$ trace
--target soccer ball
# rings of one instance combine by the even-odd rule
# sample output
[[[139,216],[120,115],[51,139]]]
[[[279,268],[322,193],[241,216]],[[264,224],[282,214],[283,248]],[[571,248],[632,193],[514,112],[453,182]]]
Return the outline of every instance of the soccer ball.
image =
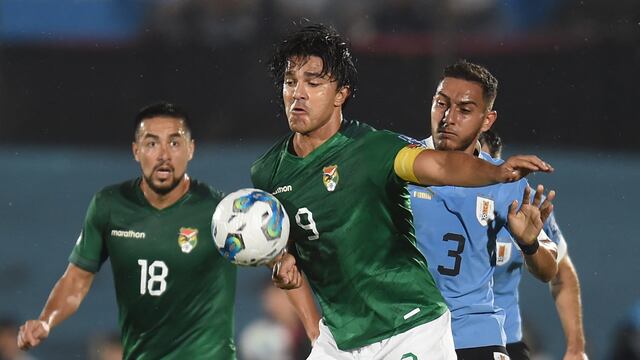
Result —
[[[280,202],[272,194],[256,189],[248,188],[239,190],[228,195],[217,205],[212,218],[212,232],[216,246],[221,254],[230,261],[238,265],[255,266],[264,264],[272,260],[283,251],[287,243],[290,225],[288,216]]]

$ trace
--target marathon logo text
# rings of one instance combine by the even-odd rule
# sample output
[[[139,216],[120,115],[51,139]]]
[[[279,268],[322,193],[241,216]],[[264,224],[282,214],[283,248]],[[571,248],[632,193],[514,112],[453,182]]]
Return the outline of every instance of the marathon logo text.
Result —
[[[284,185],[286,186],[281,186],[276,189],[272,194],[275,195],[286,192],[289,192],[293,190],[291,185]]]
[[[138,232],[131,230],[112,230],[111,232],[111,236],[117,237],[132,238],[140,239],[144,239],[146,235],[144,232]]]

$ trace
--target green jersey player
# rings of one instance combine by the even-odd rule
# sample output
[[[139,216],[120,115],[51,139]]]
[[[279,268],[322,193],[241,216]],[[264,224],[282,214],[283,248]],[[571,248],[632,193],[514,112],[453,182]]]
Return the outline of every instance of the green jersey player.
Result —
[[[185,114],[171,104],[161,103],[144,109],[137,115],[133,154],[143,170],[140,178],[104,188],[94,196],[89,206],[81,234],[71,253],[67,270],[54,287],[39,318],[27,321],[20,329],[18,340],[20,348],[26,349],[36,346],[49,335],[49,331],[75,312],[89,290],[95,274],[107,258],[111,261],[119,311],[119,321],[125,359],[235,359],[235,346],[233,341],[236,268],[216,252],[210,229],[212,214],[222,195],[203,183],[190,179],[186,172],[188,163],[193,156],[194,146]]]
[[[378,131],[365,124],[342,119],[342,107],[354,91],[356,71],[347,45],[335,31],[322,25],[309,25],[292,34],[278,46],[272,64],[275,81],[281,85],[285,111],[292,133],[277,143],[253,165],[252,178],[255,186],[274,193],[282,202],[292,221],[290,253],[285,254],[274,264],[274,281],[278,286],[289,290],[289,295],[307,327],[314,311],[313,303],[305,295],[310,285],[322,309],[323,319],[309,359],[456,359],[450,327],[450,314],[427,269],[425,259],[416,248],[406,182],[426,184],[476,186],[519,179],[530,171],[547,171],[551,168],[535,156],[521,156],[508,159],[504,165],[498,167],[463,153],[426,150],[405,137],[386,131]]]

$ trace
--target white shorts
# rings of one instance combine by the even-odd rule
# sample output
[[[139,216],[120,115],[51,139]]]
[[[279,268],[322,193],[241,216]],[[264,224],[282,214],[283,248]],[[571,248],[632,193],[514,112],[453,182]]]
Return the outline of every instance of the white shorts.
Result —
[[[323,360],[327,359],[350,360],[457,360],[451,329],[451,313],[447,310],[443,315],[432,321],[413,328],[405,332],[363,347],[344,351],[338,349],[335,341],[328,327],[320,320],[320,335],[314,343],[311,353],[306,360]]]

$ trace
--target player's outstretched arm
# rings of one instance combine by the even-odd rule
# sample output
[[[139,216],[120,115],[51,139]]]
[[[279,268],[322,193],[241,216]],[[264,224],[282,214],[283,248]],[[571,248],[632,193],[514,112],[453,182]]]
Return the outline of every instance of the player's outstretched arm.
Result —
[[[412,170],[418,183],[424,185],[484,186],[496,183],[503,183],[516,181],[535,171],[551,172],[553,168],[537,157],[532,155],[520,155],[511,157],[498,167],[486,161],[460,151],[449,151],[423,150],[414,158]],[[398,161],[403,159],[396,157],[396,173],[406,180],[412,181],[398,173]],[[399,152],[398,157],[403,153],[404,149]]]
[[[560,318],[566,340],[566,351],[563,360],[583,360],[587,359],[585,352],[585,340],[583,328],[580,288],[578,275],[567,253],[559,263],[557,274],[550,283],[550,290],[555,302],[556,308]]]
[[[50,294],[45,306],[38,319],[30,320],[26,321],[20,328],[17,341],[19,347],[23,350],[27,350],[40,344],[43,340],[47,338],[51,329],[56,326],[76,312],[91,286],[94,277],[93,273],[84,270],[70,263],[65,272],[55,285]]]
[[[302,283],[300,287],[295,289],[285,290],[290,302],[295,309],[297,314],[303,325],[309,340],[313,343],[319,335],[319,323],[321,316],[314,301],[313,293],[305,276],[302,276]]]
[[[549,192],[543,204],[541,204],[544,193],[544,186],[538,185],[532,204],[530,198],[531,189],[527,186],[523,194],[522,205],[518,210],[518,201],[514,200],[509,208],[508,221],[509,230],[523,252],[526,264],[529,271],[536,277],[542,281],[547,282],[551,280],[557,273],[557,265],[556,261],[557,251],[550,245],[541,246],[540,242],[547,244],[553,244],[542,230],[544,222],[543,217],[546,219],[545,212],[551,212],[553,207],[551,203],[555,197],[555,191]]]

